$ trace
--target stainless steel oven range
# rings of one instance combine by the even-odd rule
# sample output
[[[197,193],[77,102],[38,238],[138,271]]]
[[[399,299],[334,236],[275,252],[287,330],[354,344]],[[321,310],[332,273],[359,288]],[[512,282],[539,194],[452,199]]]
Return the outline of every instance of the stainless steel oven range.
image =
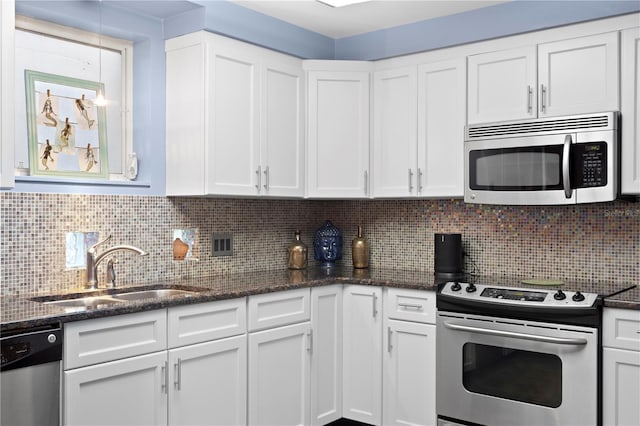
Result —
[[[601,299],[598,294],[546,289],[536,289],[455,282],[449,282],[442,287],[437,296],[437,403],[438,425],[478,425],[505,426],[600,425],[600,345]]]

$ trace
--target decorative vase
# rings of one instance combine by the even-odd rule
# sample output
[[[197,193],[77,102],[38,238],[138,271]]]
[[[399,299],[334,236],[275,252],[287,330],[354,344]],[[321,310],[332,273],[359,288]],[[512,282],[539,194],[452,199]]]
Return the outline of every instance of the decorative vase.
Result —
[[[316,232],[313,243],[314,251],[314,259],[322,262],[322,267],[332,267],[336,261],[342,258],[342,249],[343,239],[341,230],[333,225],[328,219]]]
[[[289,245],[287,249],[288,253],[288,268],[295,270],[303,269],[307,267],[308,251],[307,246],[301,241],[300,236],[300,231],[295,231],[294,236],[294,241]]]
[[[369,251],[370,247],[369,243],[362,235],[362,227],[358,225],[358,230],[357,237],[352,240],[352,253],[353,267],[357,269],[363,269],[369,267]]]

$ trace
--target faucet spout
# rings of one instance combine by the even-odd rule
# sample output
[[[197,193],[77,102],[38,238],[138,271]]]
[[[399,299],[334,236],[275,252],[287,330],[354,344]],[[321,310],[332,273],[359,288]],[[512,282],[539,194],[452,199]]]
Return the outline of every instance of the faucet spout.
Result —
[[[90,247],[87,251],[87,277],[86,288],[94,290],[98,288],[97,273],[97,269],[99,265],[104,259],[108,255],[117,251],[130,251],[142,256],[148,256],[149,253],[141,249],[131,245],[119,245],[113,246],[107,249],[96,257],[96,248],[100,245],[105,243],[110,240],[111,235],[104,240],[97,243]]]

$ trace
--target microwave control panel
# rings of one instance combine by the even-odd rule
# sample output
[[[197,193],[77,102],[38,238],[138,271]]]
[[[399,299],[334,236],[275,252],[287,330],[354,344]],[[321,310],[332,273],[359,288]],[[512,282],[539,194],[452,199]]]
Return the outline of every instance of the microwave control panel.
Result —
[[[572,179],[572,188],[586,188],[607,186],[607,146],[606,142],[592,142],[590,143],[580,143],[572,145],[572,169],[571,173]]]

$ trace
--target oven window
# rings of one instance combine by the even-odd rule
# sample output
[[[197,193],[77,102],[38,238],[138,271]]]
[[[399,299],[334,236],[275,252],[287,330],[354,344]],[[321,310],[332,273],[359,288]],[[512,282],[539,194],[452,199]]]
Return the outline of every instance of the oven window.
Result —
[[[469,154],[470,174],[470,188],[474,190],[515,191],[530,191],[562,189],[562,145],[550,145],[549,146],[518,148],[507,148],[480,150],[472,150]]]
[[[463,385],[470,392],[513,400],[543,406],[556,408],[560,406],[562,401],[562,366],[560,358],[556,355],[471,343],[466,343],[463,347]]]

